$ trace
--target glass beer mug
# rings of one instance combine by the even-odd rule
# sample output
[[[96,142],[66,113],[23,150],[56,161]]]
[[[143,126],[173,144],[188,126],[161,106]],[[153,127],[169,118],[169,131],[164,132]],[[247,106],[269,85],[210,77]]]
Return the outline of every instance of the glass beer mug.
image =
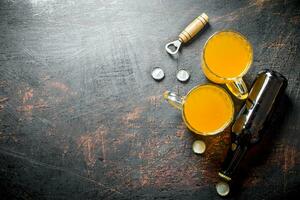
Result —
[[[202,68],[204,73],[207,78],[213,82],[226,85],[233,95],[240,99],[246,99],[248,95],[248,91],[246,86],[242,78],[246,74],[250,67],[252,63],[253,57],[253,50],[251,45],[248,41],[245,36],[240,33],[233,31],[228,30],[224,31],[221,31],[214,34],[209,38],[204,46],[202,57]]]
[[[182,117],[187,127],[192,131],[197,134],[204,135],[213,135],[218,133],[222,131],[232,122],[234,114],[234,105],[232,100],[229,94],[222,88],[218,86],[211,84],[202,84],[204,85],[199,85],[191,89],[186,96],[180,97],[173,93],[169,91],[164,92],[164,98],[173,106],[178,109],[182,111]]]

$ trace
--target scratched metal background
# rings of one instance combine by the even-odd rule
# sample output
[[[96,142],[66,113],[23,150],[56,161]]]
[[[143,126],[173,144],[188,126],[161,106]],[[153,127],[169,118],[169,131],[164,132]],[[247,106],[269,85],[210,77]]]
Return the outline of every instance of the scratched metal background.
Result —
[[[207,151],[202,157],[191,153],[191,144],[196,137],[184,127],[179,113],[162,100],[162,92],[167,89],[175,91],[182,95],[197,84],[207,82],[200,68],[200,55],[204,43],[213,32],[226,28],[235,29],[246,35],[254,46],[254,64],[245,78],[249,86],[257,72],[265,68],[276,70],[285,75],[289,81],[283,106],[266,134],[268,139],[264,150],[253,156],[241,168],[240,179],[229,199],[287,199],[297,194],[300,187],[299,163],[300,127],[299,115],[300,111],[299,85],[300,81],[300,2],[296,0],[252,0],[248,1],[198,0],[154,0],[149,1],[131,0],[0,0],[0,199],[218,199],[213,185],[218,181],[217,172],[224,157],[229,143],[229,129],[217,136],[204,138],[207,143]],[[179,61],[167,55],[164,49],[166,43],[175,39],[178,34],[191,20],[205,11],[210,17],[210,25],[180,52]],[[178,83],[175,77],[177,68],[185,68],[193,74],[188,84]],[[166,77],[160,84],[150,78],[151,69],[158,66],[165,70]],[[236,100],[236,109],[240,108],[242,102]]]

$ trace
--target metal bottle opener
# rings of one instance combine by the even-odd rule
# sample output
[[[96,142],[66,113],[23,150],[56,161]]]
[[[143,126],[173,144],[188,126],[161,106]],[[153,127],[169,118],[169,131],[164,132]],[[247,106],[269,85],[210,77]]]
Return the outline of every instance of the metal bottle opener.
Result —
[[[203,29],[203,28],[208,22],[208,16],[204,13],[203,13],[199,16],[186,27],[179,35],[179,36],[178,40],[176,40],[167,44],[166,44],[165,48],[168,53],[173,55],[176,54],[181,46],[182,43],[186,43],[194,37],[199,31]],[[174,49],[174,50],[171,49],[172,45]]]

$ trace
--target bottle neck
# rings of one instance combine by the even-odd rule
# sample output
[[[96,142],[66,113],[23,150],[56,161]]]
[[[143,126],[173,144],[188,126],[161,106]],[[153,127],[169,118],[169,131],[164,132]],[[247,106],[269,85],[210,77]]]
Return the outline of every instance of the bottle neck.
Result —
[[[232,177],[236,171],[241,161],[244,157],[248,149],[248,147],[247,145],[232,143],[231,147],[228,151],[227,155],[223,163],[220,171],[219,172],[219,176],[228,181],[230,181]]]

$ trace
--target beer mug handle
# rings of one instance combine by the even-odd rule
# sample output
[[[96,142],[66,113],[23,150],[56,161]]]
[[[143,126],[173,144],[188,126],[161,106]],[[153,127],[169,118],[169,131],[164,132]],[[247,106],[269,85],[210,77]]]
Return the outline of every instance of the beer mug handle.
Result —
[[[226,85],[231,92],[238,98],[242,100],[247,98],[248,96],[248,90],[245,83],[242,78],[239,78],[239,79],[232,81],[228,83],[226,83]]]
[[[181,97],[177,95],[176,94],[169,91],[165,91],[163,94],[164,99],[168,101],[168,103],[169,103],[174,107],[177,109],[182,110],[182,103],[183,97]]]

